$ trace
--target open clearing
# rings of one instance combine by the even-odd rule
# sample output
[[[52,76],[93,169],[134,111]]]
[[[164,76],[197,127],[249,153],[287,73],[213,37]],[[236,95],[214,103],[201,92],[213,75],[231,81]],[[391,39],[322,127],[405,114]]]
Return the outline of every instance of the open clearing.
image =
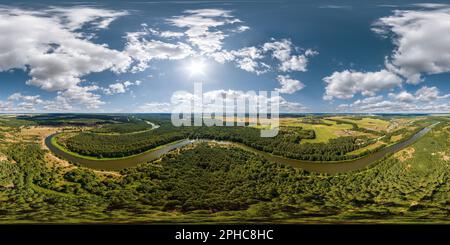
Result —
[[[358,125],[358,127],[376,131],[387,131],[388,128],[391,122],[375,118],[365,117],[359,120],[351,119],[347,117],[343,117],[339,116],[337,117],[332,117],[332,119],[336,119],[349,122],[354,123]]]
[[[402,150],[394,154],[394,155],[400,162],[404,162],[409,159],[413,158],[415,152],[415,148],[411,147],[409,147],[407,148]]]
[[[351,130],[352,126],[348,124],[337,124],[336,122],[328,120],[322,120],[323,124],[316,124],[304,123],[299,120],[299,118],[281,118],[280,121],[281,126],[301,127],[303,129],[310,130],[314,130],[316,135],[316,139],[304,139],[300,142],[305,143],[321,143],[321,142],[325,143],[332,139],[338,138],[342,136],[350,136],[363,135],[364,133],[357,132]],[[328,123],[330,125],[324,125]]]

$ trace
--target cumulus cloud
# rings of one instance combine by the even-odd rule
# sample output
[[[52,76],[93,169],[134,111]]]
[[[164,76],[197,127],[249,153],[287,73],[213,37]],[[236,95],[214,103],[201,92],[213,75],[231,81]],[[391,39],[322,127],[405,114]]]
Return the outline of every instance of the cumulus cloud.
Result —
[[[288,39],[272,40],[264,44],[232,50],[223,49],[224,39],[230,35],[247,31],[251,28],[245,25],[228,10],[212,9],[186,10],[180,15],[166,19],[166,22],[177,30],[162,30],[149,28],[145,23],[140,31],[126,33],[124,50],[115,50],[104,44],[95,43],[95,34],[98,30],[107,28],[116,19],[129,13],[127,12],[90,7],[52,8],[31,11],[14,8],[0,8],[0,68],[0,72],[22,68],[30,77],[25,83],[57,94],[53,100],[43,100],[39,105],[50,110],[75,109],[80,105],[93,109],[98,108],[105,103],[99,93],[103,93],[109,95],[126,92],[130,85],[125,82],[119,82],[103,87],[88,85],[85,77],[90,74],[106,71],[117,73],[142,71],[148,68],[152,60],[179,60],[194,56],[202,56],[213,59],[219,63],[232,62],[240,69],[257,74],[261,74],[271,70],[268,59],[278,61],[278,70],[283,72],[306,71],[308,58],[318,53],[310,49],[304,50],[297,47]],[[292,93],[304,86],[300,82],[285,76],[280,76],[279,80],[281,85],[280,92]],[[19,97],[15,103],[13,99],[1,103],[3,108],[18,103]],[[26,97],[20,97],[24,106],[28,103]]]
[[[137,86],[141,84],[141,82],[142,81],[138,80],[134,82],[127,81],[111,84],[106,88],[102,88],[103,92],[108,95],[112,95],[117,94],[124,93],[132,86]]]
[[[228,111],[236,111],[239,113],[245,112],[245,108],[237,107],[234,103],[235,101],[239,102],[250,101],[265,101],[268,107],[275,103],[279,104],[279,112],[304,112],[308,110],[308,108],[297,102],[288,101],[283,97],[278,95],[272,96],[268,95],[267,101],[262,95],[251,92],[246,92],[238,90],[225,90],[214,90],[203,93],[203,110],[211,112],[216,111],[222,111],[224,108]],[[199,103],[202,99],[191,93],[183,91],[181,91],[174,94],[171,99],[171,104],[182,111],[189,111],[194,103]],[[223,99],[225,106],[215,104],[217,99]],[[195,112],[198,108],[194,108]]]
[[[152,40],[147,40],[145,37],[152,33],[147,30],[137,32],[130,32],[126,34],[127,42],[125,48],[125,52],[138,63],[134,66],[133,65],[132,71],[136,72],[138,71],[142,71],[149,67],[150,61],[155,60],[167,59],[170,60],[178,60],[186,58],[194,53],[191,47],[185,43],[179,42],[174,44],[151,39]]]
[[[168,23],[174,26],[185,29],[184,34],[187,38],[188,43],[199,50],[197,54],[209,57],[220,63],[230,62],[234,62],[239,69],[258,74],[266,73],[272,68],[264,60],[269,53],[273,58],[279,62],[278,70],[283,72],[302,71],[307,71],[308,58],[318,54],[319,52],[309,49],[303,51],[296,47],[290,39],[273,40],[258,46],[251,46],[233,50],[227,50],[223,48],[223,41],[231,32],[240,33],[251,29],[247,26],[241,25],[236,28],[228,26],[243,22],[239,19],[235,18],[230,10],[212,9],[201,9],[197,10],[186,10],[183,15],[174,17],[167,19]],[[160,31],[152,31],[154,35],[162,36]]]
[[[441,95],[441,93],[437,87],[431,87],[423,86],[414,93],[414,95],[406,91],[401,91],[401,92],[397,94],[393,93],[389,93],[389,97],[397,101],[408,102],[430,102],[438,100],[445,99],[450,97],[450,94]]]
[[[270,71],[272,67],[268,63],[268,56],[279,63],[278,70],[282,72],[288,72],[299,71],[303,72],[307,71],[308,58],[318,54],[318,52],[310,49],[308,49],[301,53],[299,48],[294,45],[290,40],[286,39],[278,40],[272,39],[271,42],[262,43],[262,45],[246,47],[235,50],[221,50],[208,55],[220,63],[230,62],[234,62],[238,68],[258,75]]]
[[[391,88],[401,84],[403,79],[398,76],[404,77],[407,83],[417,84],[423,81],[423,75],[450,72],[450,4],[418,3],[413,6],[423,8],[419,10],[396,10],[393,15],[381,18],[374,24],[372,30],[383,37],[391,37],[396,48],[390,56],[386,58],[385,64],[386,68],[377,73],[365,73],[345,71],[341,72],[336,72],[331,76],[324,78],[327,85],[324,99],[340,98],[345,99],[352,98],[354,94],[360,92],[364,95],[371,96],[376,92],[386,88]],[[440,95],[437,87],[425,87],[418,89],[414,95],[404,90],[398,94],[390,93],[391,102],[404,102],[403,107],[408,107],[410,102],[428,102],[448,97],[445,95]],[[390,102],[383,101],[384,105]]]
[[[342,111],[363,112],[384,112],[388,111],[393,112],[446,112],[450,111],[450,102],[444,99],[450,98],[450,94],[442,95],[436,87],[426,87],[424,86],[413,93],[406,91],[402,91],[398,93],[389,93],[388,95],[389,99],[386,99],[382,96],[369,97],[361,100],[357,100],[350,104],[340,104],[337,109]]]
[[[89,86],[87,87],[74,87],[74,90],[60,91],[54,99],[44,99],[39,95],[25,95],[21,93],[14,93],[9,96],[6,101],[0,101],[0,111],[13,112],[27,112],[31,111],[38,112],[54,112],[72,110],[77,110],[82,111],[83,109],[77,106],[87,107],[91,109],[96,108],[104,103],[98,99],[100,99],[98,95],[95,95],[89,92],[99,88],[95,86]]]
[[[84,106],[89,109],[96,109],[105,104],[101,99],[100,95],[92,93],[92,91],[99,90],[99,87],[94,85],[95,86],[84,86],[86,87],[75,86],[63,91],[58,91],[58,94],[56,100],[65,105],[75,105],[79,104]]]
[[[184,11],[184,15],[175,16],[166,20],[168,23],[174,26],[185,29],[184,33],[187,37],[189,42],[200,50],[202,54],[206,54],[221,50],[223,45],[223,39],[225,39],[226,35],[223,31],[218,29],[218,27],[241,22],[240,20],[232,16],[230,10],[212,9],[200,9],[196,10],[188,10]]]
[[[39,95],[24,95],[21,93],[14,93],[7,98],[7,101],[0,101],[0,111],[14,112],[31,111],[35,111],[37,106],[42,104],[46,102],[45,101],[41,99]]]
[[[261,50],[255,47],[246,47],[241,49],[237,50],[230,51],[229,54],[231,54],[232,59],[236,62],[237,67],[238,67],[243,70],[250,72],[256,73],[257,74],[261,74],[267,72],[270,67],[266,64],[264,62],[258,61],[264,58],[264,56]]]
[[[279,70],[284,72],[295,71],[306,71],[308,61],[307,57],[316,55],[318,52],[310,49],[306,50],[304,54],[296,55],[291,54],[295,48],[291,41],[287,39],[283,39],[279,41],[274,40],[270,42],[263,44],[262,48],[264,52],[272,52],[272,56],[280,62]]]
[[[324,78],[326,85],[324,99],[327,100],[332,100],[333,98],[344,99],[351,99],[355,94],[360,93],[365,96],[374,96],[376,92],[385,89],[393,88],[402,84],[402,79],[395,74],[384,69],[377,72],[360,72],[348,70],[345,70],[341,72],[335,72],[331,75]]]
[[[450,94],[442,95],[440,95],[440,92],[438,88],[436,87],[428,87],[424,86],[416,91],[415,95],[416,95],[417,100],[422,101],[433,101],[439,99],[444,99],[450,97]]]
[[[31,96],[27,95],[23,95],[20,93],[15,93],[11,95],[8,98],[9,101],[21,101],[34,104],[39,104],[43,102],[40,98],[40,96],[38,95]]]
[[[404,102],[395,101],[391,100],[383,100],[375,103],[361,104],[357,105],[353,104],[342,104],[338,106],[337,110],[348,112],[376,112],[383,113],[387,112],[408,113],[420,112],[425,113],[435,113],[450,112],[450,102],[440,103],[436,103],[416,104]]]
[[[277,79],[281,86],[281,88],[276,88],[275,90],[281,93],[293,94],[294,93],[304,88],[305,86],[303,83],[298,80],[293,79],[288,75],[279,75],[278,74]]]
[[[246,71],[258,74],[265,73],[268,69],[268,65],[258,60],[264,58],[261,50],[255,47],[247,47],[235,50],[227,50],[223,49],[223,41],[231,32],[239,33],[251,29],[247,26],[241,25],[236,28],[232,24],[241,23],[242,21],[234,17],[229,10],[215,9],[200,9],[196,10],[190,10],[184,11],[184,15],[176,16],[167,19],[168,24],[184,29],[184,34],[187,38],[187,42],[196,50],[196,54],[213,58],[217,62],[222,63],[234,61],[237,67]]]
[[[69,29],[79,26],[86,22],[73,23],[70,16],[64,15],[64,11],[52,16],[44,14],[13,9],[0,9],[0,15],[0,62],[0,71],[6,71],[14,68],[27,70],[31,78],[27,83],[49,91],[63,90],[75,86],[81,82],[80,77],[93,72],[99,72],[110,69],[117,72],[124,71],[130,63],[130,58],[121,52],[110,49],[105,45],[95,44]],[[80,9],[73,9],[72,15],[81,15]],[[93,16],[89,16],[85,21],[90,21]]]
[[[397,94],[393,93],[389,93],[389,97],[390,97],[395,100],[405,102],[411,102],[415,100],[415,96],[410,93],[406,91],[403,91]]]
[[[0,62],[0,71],[7,71],[13,69],[22,69],[28,73],[30,78],[26,83],[40,88],[47,91],[58,91],[59,102],[69,101],[75,104],[84,104],[91,108],[96,108],[103,103],[98,95],[91,93],[95,90],[91,87],[81,87],[82,77],[89,74],[109,70],[118,73],[126,71],[131,63],[131,58],[123,52],[111,49],[105,44],[97,44],[92,42],[87,35],[79,30],[83,27],[90,26],[96,29],[107,28],[110,23],[118,17],[126,14],[126,12],[84,7],[82,8],[52,8],[40,11],[30,11],[12,8],[0,8]],[[79,101],[75,101],[78,97]]]
[[[408,83],[417,84],[423,80],[422,74],[436,74],[450,71],[450,8],[448,5],[436,4],[420,4],[427,9],[421,10],[413,10],[395,11],[393,15],[379,19],[375,24],[373,30],[381,35],[385,35],[393,34],[393,41],[396,47],[393,53],[389,58],[387,67],[392,70],[405,77]]]

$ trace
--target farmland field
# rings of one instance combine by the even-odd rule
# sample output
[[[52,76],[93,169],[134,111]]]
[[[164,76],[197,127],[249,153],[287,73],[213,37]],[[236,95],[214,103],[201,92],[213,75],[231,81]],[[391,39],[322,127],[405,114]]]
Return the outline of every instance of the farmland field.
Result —
[[[352,131],[352,126],[348,124],[338,124],[334,121],[327,120],[325,119],[321,120],[322,124],[317,124],[303,123],[300,119],[296,118],[282,118],[280,124],[286,126],[300,127],[304,129],[314,130],[316,135],[316,139],[307,139],[301,142],[304,143],[308,142],[311,143],[325,143],[332,139],[338,138],[342,136],[349,135],[347,136],[354,135],[363,135],[359,133]]]
[[[346,121],[357,124],[359,127],[377,131],[387,131],[389,125],[389,121],[383,120],[377,118],[365,117],[361,118],[341,117],[332,117],[332,119],[339,119],[343,121]]]

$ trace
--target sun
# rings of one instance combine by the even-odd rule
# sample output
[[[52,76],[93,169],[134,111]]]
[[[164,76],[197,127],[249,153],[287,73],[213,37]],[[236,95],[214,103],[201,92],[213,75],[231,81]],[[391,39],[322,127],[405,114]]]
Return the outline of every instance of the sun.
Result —
[[[194,76],[201,75],[205,75],[206,67],[206,65],[204,61],[202,60],[192,60],[187,66],[186,68],[189,73],[191,77]]]

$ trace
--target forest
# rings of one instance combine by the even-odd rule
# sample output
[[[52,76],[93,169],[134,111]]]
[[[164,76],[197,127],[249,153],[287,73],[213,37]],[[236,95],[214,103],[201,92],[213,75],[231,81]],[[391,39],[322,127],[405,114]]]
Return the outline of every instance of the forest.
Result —
[[[74,134],[58,137],[58,144],[70,151],[82,155],[100,158],[118,158],[141,153],[162,145],[186,138],[193,139],[208,139],[241,143],[258,150],[289,158],[310,161],[338,161],[354,159],[366,155],[383,147],[382,145],[370,150],[362,151],[356,154],[347,154],[372,144],[374,140],[365,135],[345,136],[331,139],[327,142],[310,143],[301,141],[307,139],[313,139],[317,136],[314,131],[297,126],[290,126],[282,125],[279,134],[272,138],[266,138],[260,137],[260,128],[238,126],[228,127],[209,127],[205,126],[195,127],[175,127],[171,124],[170,119],[167,115],[140,115],[124,122],[118,122],[106,124],[88,131],[79,132]],[[411,125],[416,127],[413,131],[403,128],[390,132],[377,131],[360,127],[355,123],[344,120],[328,118],[329,121],[334,121],[339,124],[347,124],[352,125],[352,131],[365,133],[378,137],[382,137],[382,141],[389,143],[392,136],[398,135],[405,140],[431,123],[429,119],[418,120]],[[325,124],[320,117],[301,117],[300,121],[312,124]],[[148,120],[160,127],[153,129],[147,120]]]
[[[66,138],[58,137],[58,143],[71,151],[87,156],[91,156],[101,158],[114,158],[128,156],[141,153],[159,146],[179,140],[187,138],[189,135],[189,131],[184,129],[174,130],[174,127],[167,123],[165,123],[156,130],[142,131],[144,132],[129,134],[107,134],[92,132],[84,132],[78,133],[73,136]]]
[[[75,223],[80,222],[226,222],[265,221],[288,222],[331,222],[434,223],[449,222],[450,190],[448,157],[450,144],[448,128],[450,124],[446,123],[438,126],[410,147],[415,152],[411,156],[408,149],[382,159],[377,165],[367,170],[346,174],[330,175],[310,173],[287,166],[269,162],[252,153],[233,147],[203,143],[166,155],[159,161],[145,163],[133,168],[125,169],[113,175],[79,167],[69,168],[47,165],[45,158],[47,152],[36,143],[13,143],[1,149],[8,158],[0,162],[1,185],[0,194],[0,223],[59,222]]]
[[[332,161],[345,160],[359,157],[361,155],[349,155],[345,154],[370,144],[369,138],[362,136],[357,137],[349,136],[332,139],[327,143],[303,143],[302,139],[312,139],[316,138],[314,130],[308,130],[297,127],[283,126],[277,136],[272,138],[264,138],[260,137],[260,129],[251,127],[209,127],[205,126],[197,127],[175,127],[167,120],[160,119],[152,121],[161,126],[154,130],[147,130],[152,127],[147,124],[138,123],[132,124],[134,126],[128,127],[131,123],[117,124],[108,124],[90,131],[79,132],[69,137],[58,137],[58,144],[66,148],[70,151],[83,155],[101,158],[112,158],[128,156],[144,152],[161,145],[186,138],[195,139],[207,139],[227,141],[241,143],[259,150],[290,158],[314,161]],[[107,132],[117,132],[113,134]]]

